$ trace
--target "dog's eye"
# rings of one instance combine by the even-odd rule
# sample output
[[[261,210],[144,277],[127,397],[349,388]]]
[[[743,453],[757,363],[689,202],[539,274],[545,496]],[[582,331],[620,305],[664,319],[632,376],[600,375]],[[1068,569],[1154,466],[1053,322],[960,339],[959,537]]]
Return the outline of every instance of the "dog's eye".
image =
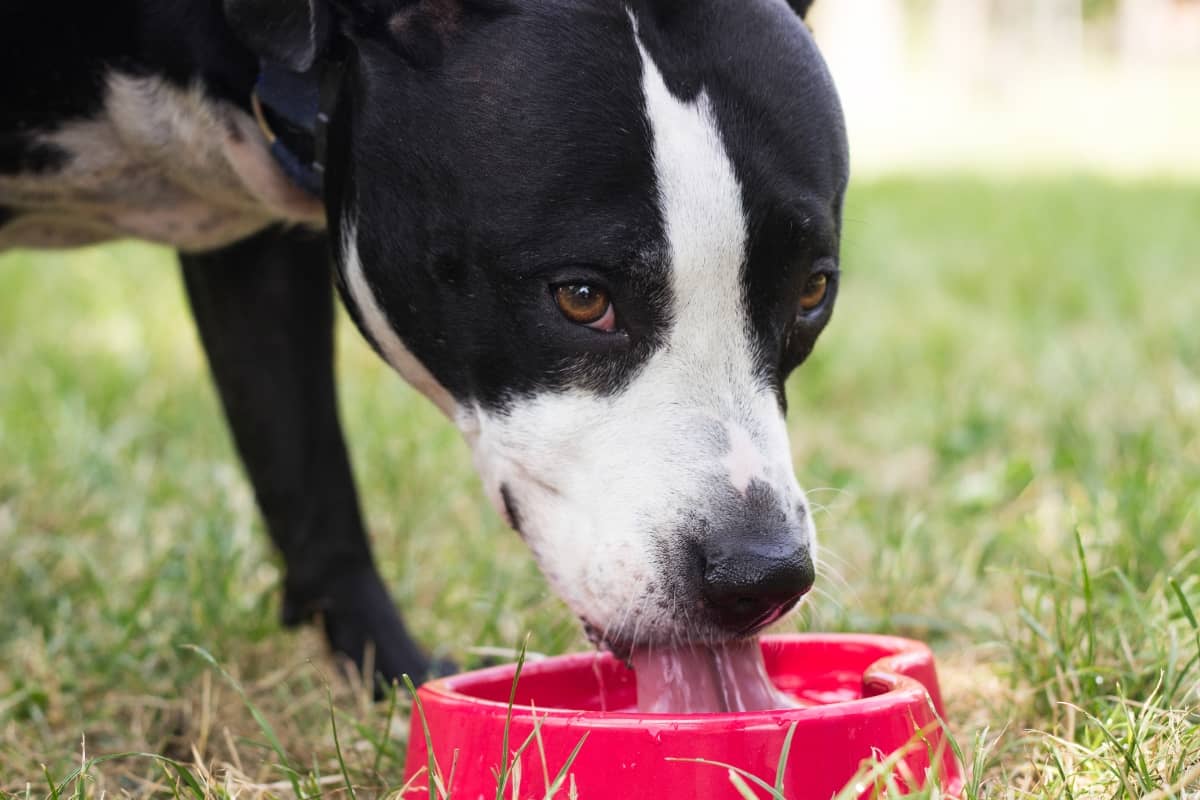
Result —
[[[825,273],[817,273],[809,277],[805,285],[799,300],[800,309],[805,312],[811,312],[820,306],[824,301],[828,293],[829,285],[829,276]]]
[[[554,288],[555,301],[563,315],[571,322],[605,331],[611,331],[615,326],[615,315],[611,301],[606,291],[588,284],[563,284]]]

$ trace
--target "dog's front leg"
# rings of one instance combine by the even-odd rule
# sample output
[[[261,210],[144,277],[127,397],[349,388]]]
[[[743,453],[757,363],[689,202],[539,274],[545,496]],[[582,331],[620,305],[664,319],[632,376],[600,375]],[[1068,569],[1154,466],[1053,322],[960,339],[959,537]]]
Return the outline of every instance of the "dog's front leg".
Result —
[[[286,564],[283,621],[295,625],[321,614],[330,645],[362,666],[367,641],[375,644],[375,671],[389,682],[405,673],[423,679],[429,664],[409,636],[373,564],[337,413],[333,359],[333,290],[325,237],[295,229],[273,228],[213,253],[181,255],[185,283],[200,335],[239,452],[247,470],[269,532]]]

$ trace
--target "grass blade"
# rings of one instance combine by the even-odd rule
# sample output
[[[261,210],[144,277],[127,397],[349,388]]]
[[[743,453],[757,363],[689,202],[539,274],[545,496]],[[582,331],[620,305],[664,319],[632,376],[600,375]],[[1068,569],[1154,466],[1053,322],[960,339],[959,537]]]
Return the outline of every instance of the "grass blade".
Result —
[[[42,770],[48,782],[50,791],[48,797],[52,800],[61,800],[63,794],[69,784],[85,775],[92,767],[109,762],[133,758],[144,758],[173,769],[183,783],[198,800],[204,800],[209,796],[187,766],[183,763],[159,754],[137,751],[128,751],[94,756],[68,774],[62,782],[57,783],[52,780],[48,769],[43,763]]]
[[[794,736],[799,723],[794,721],[790,726],[787,733],[782,747],[776,772],[775,787],[775,791],[782,795],[784,788],[784,782],[786,773],[786,769],[789,759]]]
[[[726,763],[700,758],[677,758],[669,757],[664,760],[669,762],[692,763],[721,768],[737,774],[765,791],[776,800],[787,800],[784,796],[764,780],[745,770]]]
[[[296,770],[292,767],[288,756],[270,723],[249,698],[241,684],[228,673],[207,650],[195,644],[184,644],[181,648],[197,654],[213,668],[217,670],[239,696],[281,762],[281,766],[285,771],[297,797],[303,797]]]
[[[496,800],[503,800],[503,794],[508,782],[510,774],[510,760],[509,743],[513,709],[520,676],[525,662],[529,638],[528,633],[519,650],[516,666],[510,689],[510,693],[502,737],[502,755],[500,772],[498,776]]]
[[[414,706],[420,718],[426,745],[427,755],[427,763],[426,767],[428,782],[428,800],[437,800],[437,788],[440,776],[430,730],[423,706],[414,683],[409,675],[404,674],[401,679],[413,700]]]
[[[1081,533],[1077,525],[1074,530],[1074,539],[1080,566],[1085,610],[1085,621],[1087,632],[1087,658],[1086,663],[1090,666],[1095,664],[1095,646],[1096,642],[1095,627],[1095,618],[1093,600],[1093,590]]]
[[[1173,577],[1168,579],[1168,583],[1179,601],[1182,611],[1185,617],[1193,630],[1196,640],[1198,654],[1200,654],[1200,623],[1187,597],[1179,583]]]
[[[326,689],[331,727],[335,748],[336,757],[349,796],[352,800],[356,800],[356,794],[347,769],[340,744],[333,702],[332,693],[327,683]]]
[[[385,717],[380,739],[385,745],[376,747],[376,751],[372,766],[372,773],[378,776],[380,768],[387,741],[389,737],[392,723],[397,708],[399,691],[396,683],[392,682],[389,686],[389,705]]]
[[[753,790],[739,774],[734,769],[729,769],[728,776],[730,781],[744,800],[757,800],[757,797]]]
[[[585,732],[570,754],[566,761],[557,774],[555,779],[548,789],[546,796],[546,800],[552,800],[561,788],[566,780],[570,770],[588,738],[590,732]]]
[[[42,771],[47,781],[50,791],[50,800],[60,800],[60,791],[55,780],[52,777],[46,764],[42,763],[41,766]],[[62,786],[65,788],[67,782],[71,780],[73,776],[69,776]]]

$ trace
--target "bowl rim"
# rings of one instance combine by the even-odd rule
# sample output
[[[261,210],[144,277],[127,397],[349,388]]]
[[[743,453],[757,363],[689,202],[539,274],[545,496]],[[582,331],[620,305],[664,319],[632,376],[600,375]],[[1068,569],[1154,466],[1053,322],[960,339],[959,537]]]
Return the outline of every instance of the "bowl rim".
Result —
[[[768,726],[774,728],[793,722],[825,722],[886,714],[891,711],[931,703],[932,691],[918,680],[904,673],[905,667],[933,658],[932,650],[924,642],[891,635],[831,633],[793,633],[761,637],[762,646],[797,646],[830,645],[835,647],[862,646],[890,651],[863,669],[863,683],[883,686],[880,694],[832,703],[765,711],[682,714],[574,709],[517,704],[511,706],[512,720],[537,720],[544,724],[567,723],[598,728],[643,728],[649,725],[668,725],[674,729],[706,728],[720,722],[723,731]],[[516,665],[511,663],[432,680],[418,688],[418,695],[427,712],[431,705],[444,712],[468,712],[508,719],[509,703],[475,696],[459,690],[460,686],[507,677],[510,682]],[[559,669],[583,666],[604,659],[616,660],[611,654],[597,651],[554,656],[525,663],[521,677]]]

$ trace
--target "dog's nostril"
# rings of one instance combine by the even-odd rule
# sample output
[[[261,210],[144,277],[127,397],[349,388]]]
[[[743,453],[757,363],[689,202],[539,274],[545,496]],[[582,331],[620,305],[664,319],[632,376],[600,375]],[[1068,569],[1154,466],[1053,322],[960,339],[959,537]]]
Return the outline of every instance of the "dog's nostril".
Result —
[[[707,558],[702,583],[702,592],[706,605],[719,624],[738,632],[743,632],[772,621],[810,590],[815,580],[815,571],[807,548],[796,548],[782,553],[777,550],[762,551],[744,550]]]

